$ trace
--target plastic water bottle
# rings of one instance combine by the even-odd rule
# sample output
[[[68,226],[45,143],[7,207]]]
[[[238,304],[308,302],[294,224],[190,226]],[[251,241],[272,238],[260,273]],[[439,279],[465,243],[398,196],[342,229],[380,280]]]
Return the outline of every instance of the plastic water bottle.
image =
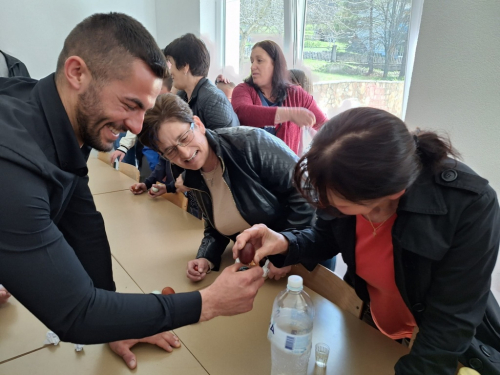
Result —
[[[299,375],[306,374],[312,345],[312,335],[314,315],[314,307],[311,299],[307,293],[303,290],[303,279],[299,276],[293,275],[288,278],[287,288],[278,294],[274,301],[270,324],[269,326],[268,337],[271,343],[271,350],[272,366],[271,375]]]

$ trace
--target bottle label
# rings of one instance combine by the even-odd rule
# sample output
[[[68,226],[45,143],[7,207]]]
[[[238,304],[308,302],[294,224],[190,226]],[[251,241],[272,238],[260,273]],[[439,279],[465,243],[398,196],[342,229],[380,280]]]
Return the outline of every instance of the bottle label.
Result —
[[[274,322],[273,318],[271,317],[268,333],[268,339],[280,349],[289,353],[295,354],[299,355],[304,353],[310,348],[312,340],[312,332],[304,334],[296,334],[293,330],[290,332],[286,332],[279,328]]]

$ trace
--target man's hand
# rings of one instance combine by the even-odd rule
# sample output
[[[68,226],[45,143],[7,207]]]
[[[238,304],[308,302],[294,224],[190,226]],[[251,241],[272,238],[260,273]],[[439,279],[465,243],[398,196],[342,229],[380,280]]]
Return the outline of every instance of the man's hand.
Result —
[[[180,174],[176,180],[175,185],[177,193],[178,192],[184,193],[190,190],[190,189],[185,186],[184,187],[183,181],[184,183],[182,175],[181,176]]]
[[[165,332],[141,339],[133,339],[113,342],[109,343],[111,350],[121,357],[130,369],[135,369],[137,365],[136,357],[130,349],[138,343],[147,343],[156,345],[168,352],[172,352],[173,348],[177,348],[181,346],[179,339],[171,332]]]
[[[232,250],[234,259],[238,258],[238,253],[248,242],[252,244],[256,251],[254,259],[254,264],[259,264],[260,260],[269,255],[282,254],[286,253],[289,245],[287,239],[281,234],[270,229],[265,224],[257,224],[248,229],[245,230],[236,237],[236,241]]]
[[[1,284],[0,286],[0,305],[6,303],[11,296],[11,295]]]
[[[130,191],[135,195],[137,195],[142,194],[142,193],[147,191],[147,188],[145,183],[135,183],[137,184],[133,184],[130,188]]]
[[[188,262],[186,274],[188,278],[192,281],[199,281],[204,279],[206,275],[210,270],[210,266],[206,258],[201,258],[193,260]]]
[[[112,166],[116,159],[117,159],[121,162],[124,158],[126,154],[123,151],[119,150],[115,150],[110,156],[110,164],[111,162]]]
[[[243,265],[239,264],[235,264],[225,268],[218,278],[208,287],[200,291],[202,298],[202,308],[200,321],[209,320],[217,316],[230,316],[250,311],[252,309],[254,300],[259,288],[263,285],[264,281],[262,268],[257,266],[251,268],[245,271],[238,272],[238,269]]]

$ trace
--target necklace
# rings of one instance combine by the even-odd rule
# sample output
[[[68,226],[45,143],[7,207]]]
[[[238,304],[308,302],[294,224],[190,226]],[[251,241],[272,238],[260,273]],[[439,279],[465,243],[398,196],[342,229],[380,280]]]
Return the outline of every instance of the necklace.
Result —
[[[205,172],[205,173],[200,170],[200,172],[204,178],[208,185],[209,183],[211,188],[212,186],[213,188],[213,182],[215,173],[218,168],[219,164],[218,162],[215,167],[212,171],[208,172]]]
[[[392,215],[391,215],[385,219],[382,223],[375,227],[372,222],[370,218],[367,215],[367,218],[373,229],[373,236],[376,236],[377,232],[377,230],[381,228],[390,217],[392,217]]]

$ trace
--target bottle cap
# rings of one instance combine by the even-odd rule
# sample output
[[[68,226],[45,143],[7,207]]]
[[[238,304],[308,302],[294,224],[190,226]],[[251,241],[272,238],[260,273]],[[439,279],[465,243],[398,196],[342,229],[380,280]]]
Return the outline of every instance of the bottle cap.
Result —
[[[303,288],[303,280],[301,276],[296,275],[292,275],[288,277],[288,281],[287,288],[292,291],[301,291]]]

